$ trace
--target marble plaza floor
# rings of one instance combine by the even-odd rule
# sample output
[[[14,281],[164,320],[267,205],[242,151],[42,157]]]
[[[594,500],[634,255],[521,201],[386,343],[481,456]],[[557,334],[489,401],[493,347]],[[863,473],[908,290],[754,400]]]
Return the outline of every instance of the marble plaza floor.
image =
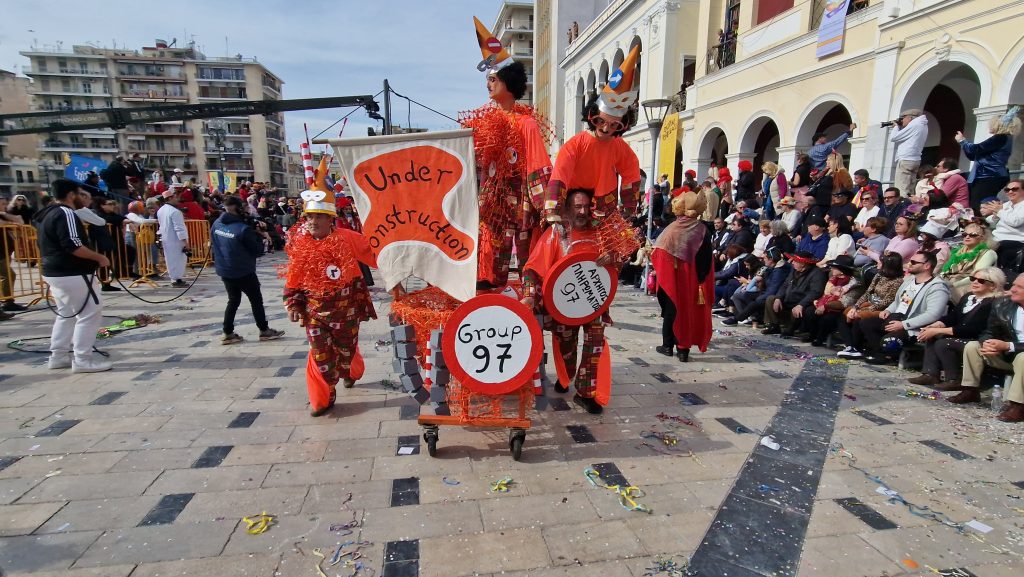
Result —
[[[105,293],[109,325],[140,312],[159,316],[161,322],[97,342],[115,361],[114,371],[93,376],[46,370],[45,355],[5,348],[0,353],[0,569],[4,575],[92,577],[148,577],[177,575],[455,577],[474,575],[635,577],[691,574],[706,576],[864,576],[941,574],[986,577],[1020,575],[1024,569],[1024,426],[999,423],[985,406],[959,407],[906,392],[930,390],[906,385],[907,372],[837,361],[829,352],[743,328],[718,327],[710,350],[685,364],[655,353],[661,330],[655,301],[630,288],[621,289],[612,308],[615,388],[604,415],[590,416],[552,390],[550,408],[533,415],[521,462],[509,455],[507,431],[442,427],[436,459],[429,457],[416,418],[421,408],[399,387],[391,371],[387,295],[374,292],[379,319],[363,325],[361,342],[368,372],[353,390],[339,390],[338,406],[324,418],[309,417],[304,380],[306,341],[299,327],[286,322],[274,267],[284,261],[278,254],[260,261],[271,326],[288,332],[282,340],[261,343],[244,301],[237,331],[248,340],[240,345],[220,346],[220,321],[225,300],[218,277],[208,270],[184,299],[151,306],[122,293]],[[0,324],[2,342],[48,336],[53,316],[45,308]],[[616,492],[591,484],[583,471],[595,467],[606,483],[637,486],[650,513],[624,509]],[[275,518],[268,531],[251,535],[243,518],[266,513]],[[178,293],[163,287],[138,291],[155,301]],[[510,478],[507,492],[491,491],[492,483]],[[37,348],[46,341],[23,341],[23,348]],[[759,443],[769,434],[779,449]]]

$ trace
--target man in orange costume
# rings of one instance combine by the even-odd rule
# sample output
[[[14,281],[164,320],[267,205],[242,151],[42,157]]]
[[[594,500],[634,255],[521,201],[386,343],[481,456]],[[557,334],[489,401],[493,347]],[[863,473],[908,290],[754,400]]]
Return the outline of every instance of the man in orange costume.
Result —
[[[591,100],[583,110],[583,119],[590,129],[575,135],[559,150],[549,184],[544,206],[545,219],[549,222],[560,221],[559,210],[566,190],[587,189],[593,192],[595,202],[594,217],[599,220],[617,210],[620,192],[623,215],[628,221],[637,206],[640,177],[639,162],[634,152],[621,137],[636,121],[635,101],[638,93],[632,88],[639,47],[634,47],[618,69],[614,71],[600,96]],[[619,192],[618,177],[622,178],[622,188]]]
[[[340,379],[345,388],[351,388],[363,372],[363,363],[358,351],[358,337],[359,323],[377,317],[359,263],[376,268],[376,261],[364,236],[352,230],[335,227],[336,212],[334,194],[325,184],[326,164],[322,159],[314,186],[302,194],[304,223],[291,228],[286,248],[289,259],[285,279],[284,300],[291,320],[305,327],[310,349],[307,365],[307,387],[309,391],[312,416],[320,416],[335,406],[336,386]]]
[[[479,20],[474,17],[477,38],[483,58],[477,69],[486,73],[488,94],[491,100],[487,105],[461,115],[461,125],[474,129],[475,152],[480,194],[480,216],[481,230],[478,273],[479,288],[501,287],[507,283],[513,243],[521,265],[528,257],[533,235],[539,232],[537,216],[543,207],[543,197],[551,172],[551,165],[541,127],[544,123],[532,107],[515,102],[524,96],[528,79],[523,63],[514,61],[507,51]]]

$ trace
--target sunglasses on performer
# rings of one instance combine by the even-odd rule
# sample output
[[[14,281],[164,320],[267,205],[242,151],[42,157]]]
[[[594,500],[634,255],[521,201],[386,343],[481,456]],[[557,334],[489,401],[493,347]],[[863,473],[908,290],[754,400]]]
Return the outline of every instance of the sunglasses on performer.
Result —
[[[607,125],[609,129],[614,132],[620,131],[624,128],[624,124],[617,121],[608,121],[599,116],[591,116],[588,121],[596,127],[602,127]]]

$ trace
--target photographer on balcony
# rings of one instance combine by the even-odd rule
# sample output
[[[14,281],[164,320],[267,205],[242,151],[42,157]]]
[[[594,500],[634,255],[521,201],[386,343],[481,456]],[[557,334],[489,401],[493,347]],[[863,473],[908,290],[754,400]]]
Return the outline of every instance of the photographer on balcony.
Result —
[[[895,156],[896,167],[894,186],[905,194],[914,189],[917,181],[917,172],[921,164],[921,155],[928,136],[928,120],[921,109],[910,109],[901,113],[898,119],[882,123],[882,127],[894,127],[895,131],[889,139],[896,145]]]

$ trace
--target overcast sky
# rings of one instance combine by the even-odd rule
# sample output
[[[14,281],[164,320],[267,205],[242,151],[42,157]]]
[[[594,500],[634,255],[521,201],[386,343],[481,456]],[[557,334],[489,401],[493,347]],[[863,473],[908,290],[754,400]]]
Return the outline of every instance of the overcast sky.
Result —
[[[177,40],[179,47],[193,40],[206,56],[242,55],[256,58],[284,81],[284,99],[377,94],[386,76],[396,91],[448,115],[480,106],[487,100],[484,76],[475,69],[481,57],[475,38],[472,15],[491,26],[502,3],[498,0],[446,0],[442,1],[382,0],[363,2],[332,0],[219,2],[180,0],[175,2],[143,0],[126,3],[97,3],[85,11],[80,1],[50,0],[43,6],[35,2],[4,2],[0,41],[0,68],[18,72],[29,63],[18,51],[62,45],[66,51],[77,44],[139,48],[153,45],[154,39]],[[287,135],[290,148],[297,151],[305,121],[312,137],[352,109],[329,109],[286,112]],[[436,130],[456,127],[453,122],[414,105],[411,111],[412,126]],[[365,136],[367,126],[382,126],[359,110],[350,117],[344,136]],[[392,98],[394,124],[406,125],[408,108],[405,100]],[[336,137],[340,124],[324,134]]]

